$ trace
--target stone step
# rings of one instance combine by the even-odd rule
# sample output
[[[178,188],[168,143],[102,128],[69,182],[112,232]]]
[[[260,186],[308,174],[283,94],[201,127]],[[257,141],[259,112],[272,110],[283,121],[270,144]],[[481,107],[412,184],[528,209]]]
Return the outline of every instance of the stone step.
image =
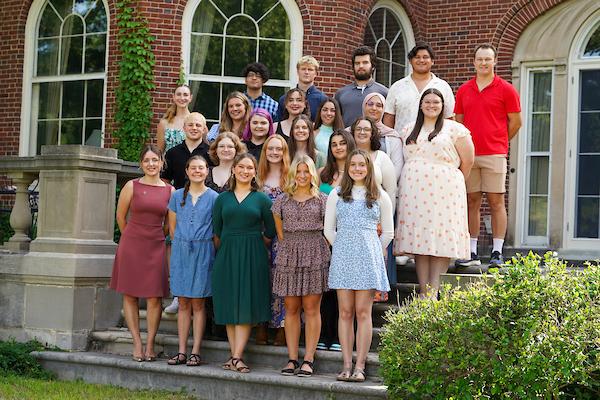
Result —
[[[166,362],[138,363],[125,356],[86,352],[78,353],[56,352],[34,352],[33,354],[43,366],[57,374],[58,380],[82,380],[89,383],[108,384],[134,389],[159,389],[177,392],[184,391],[204,400],[221,400],[226,399],[247,400],[254,399],[269,400],[292,399],[315,400],[337,399],[354,400],[371,400],[387,398],[386,388],[382,383],[369,378],[365,383],[337,382],[334,374],[318,372],[310,378],[287,377],[270,368],[248,363],[252,371],[246,374],[223,370],[219,364],[211,363],[197,367],[177,366],[168,366]]]
[[[398,265],[398,271],[397,271],[399,283],[417,283],[418,281],[416,273],[416,267],[414,262],[410,262],[405,265]],[[484,262],[480,266],[464,267],[456,267],[453,261],[448,269],[448,273],[472,274],[477,275],[488,272],[489,264]]]
[[[90,336],[91,343],[89,348],[91,351],[119,355],[130,355],[132,350],[132,338],[130,333],[125,329],[116,328],[112,330],[92,332]],[[263,345],[248,343],[244,357],[249,365],[258,365],[269,367],[274,371],[278,371],[283,368],[289,358],[286,347]],[[200,353],[203,360],[211,364],[219,365],[230,357],[229,346],[226,341],[203,340]],[[343,365],[341,352],[325,351],[317,350],[315,358],[315,365],[320,373],[337,373]],[[158,334],[156,338],[155,350],[162,358],[165,365],[167,357],[174,355],[178,352],[178,339],[176,335]],[[373,376],[377,376],[379,365],[379,359],[377,353],[369,353],[367,357],[367,367]],[[378,343],[378,336],[374,333],[374,342]],[[192,345],[192,340],[188,339],[188,350]],[[304,352],[301,346],[300,351],[300,361]],[[145,339],[145,332],[141,335]]]

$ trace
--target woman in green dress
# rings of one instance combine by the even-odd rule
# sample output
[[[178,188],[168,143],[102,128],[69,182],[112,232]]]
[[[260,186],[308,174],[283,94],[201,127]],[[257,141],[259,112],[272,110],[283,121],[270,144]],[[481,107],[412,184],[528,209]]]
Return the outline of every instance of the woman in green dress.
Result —
[[[220,194],[215,202],[213,210],[213,221],[214,233],[217,238],[217,250],[212,277],[214,314],[216,324],[225,324],[232,357],[223,364],[223,368],[240,372],[250,372],[242,358],[253,324],[269,321],[271,317],[270,300],[270,273],[267,246],[276,233],[271,208],[272,203],[266,194],[260,192],[256,180],[257,166],[256,159],[248,153],[237,155],[233,164],[233,173],[230,179],[229,190]]]

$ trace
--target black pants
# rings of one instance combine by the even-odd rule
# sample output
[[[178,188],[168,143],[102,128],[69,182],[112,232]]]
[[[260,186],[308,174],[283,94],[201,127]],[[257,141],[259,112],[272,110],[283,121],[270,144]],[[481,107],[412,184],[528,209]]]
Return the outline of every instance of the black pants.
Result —
[[[322,322],[320,339],[319,341],[323,343],[329,348],[334,343],[339,343],[338,334],[338,315],[339,317],[337,295],[335,290],[330,290],[324,293],[323,293],[320,310]]]

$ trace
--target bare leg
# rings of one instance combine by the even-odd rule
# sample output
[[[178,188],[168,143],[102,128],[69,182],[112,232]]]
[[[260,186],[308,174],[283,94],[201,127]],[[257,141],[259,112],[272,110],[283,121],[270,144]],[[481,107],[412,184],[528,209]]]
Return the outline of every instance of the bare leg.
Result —
[[[437,299],[438,294],[440,287],[440,278],[442,273],[446,273],[448,269],[449,265],[449,258],[441,257],[433,257],[433,255],[430,259],[430,273],[429,277],[430,287],[430,299]]]
[[[300,331],[301,328],[300,315],[302,303],[302,297],[296,296],[286,296],[284,299],[284,305],[286,314],[284,326],[289,359],[294,360],[298,360],[298,354]],[[293,366],[290,362],[285,368],[293,368]]]
[[[143,346],[139,326],[139,309],[138,298],[124,294],[123,297],[123,307],[125,320],[129,330],[132,335],[133,343],[133,356],[140,358],[144,356],[143,351]]]
[[[233,358],[242,358],[246,346],[249,339],[252,327],[250,324],[244,324],[242,325],[235,325],[235,340],[233,352]]]
[[[487,197],[490,208],[491,214],[492,234],[493,238],[500,239],[504,239],[506,234],[507,226],[507,214],[505,206],[504,197],[504,193],[487,193]]]
[[[357,352],[357,356],[355,368],[364,369],[365,368],[366,360],[372,341],[372,307],[374,295],[374,290],[359,290],[355,292],[355,301],[357,324],[356,344]]]
[[[313,362],[316,349],[321,329],[321,320],[320,307],[321,297],[321,294],[302,296],[302,302],[305,318],[305,351],[304,360]],[[305,369],[309,370],[309,368],[305,365]],[[287,315],[286,317],[286,326],[287,324]]]
[[[416,270],[419,286],[419,298],[427,298],[430,287],[430,282],[429,280],[431,268],[430,263],[430,256],[424,255],[415,255]]]
[[[235,346],[236,334],[235,325],[229,324],[227,324],[226,327],[227,338],[229,343],[231,355],[231,357],[234,357],[234,350]]]
[[[192,310],[191,305],[191,299],[183,297],[179,297],[179,305],[177,323],[178,330],[179,352],[185,354],[186,354],[187,342],[191,321],[191,314]]]
[[[147,326],[148,324],[147,340],[145,356],[147,357],[156,357],[156,354],[154,350],[154,345],[155,339],[160,322],[162,311],[161,297],[156,297],[154,298],[147,298]]]
[[[195,298],[191,300],[193,311],[193,341],[192,354],[199,354],[202,340],[206,323],[205,298]]]
[[[355,304],[355,291],[343,289],[337,290],[339,312],[338,335],[342,349],[343,361],[344,370],[352,367],[352,356],[354,344],[354,326]]]
[[[470,237],[473,238],[478,238],[480,230],[480,212],[482,197],[482,193],[480,192],[467,193],[468,213],[468,222]]]

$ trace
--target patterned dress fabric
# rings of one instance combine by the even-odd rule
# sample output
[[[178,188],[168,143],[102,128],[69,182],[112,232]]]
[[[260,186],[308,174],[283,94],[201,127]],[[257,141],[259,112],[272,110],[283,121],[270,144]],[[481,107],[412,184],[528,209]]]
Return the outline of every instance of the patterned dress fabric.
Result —
[[[460,159],[454,144],[458,138],[468,136],[469,132],[463,125],[446,119],[442,129],[432,141],[427,140],[429,133],[422,130],[419,134],[416,144],[404,145],[405,164],[401,178],[398,206],[398,215],[394,246],[396,252],[454,258],[469,258],[470,249],[467,214],[466,190],[464,177],[459,169]],[[404,143],[412,130],[412,125],[402,130],[401,136]]]
[[[186,136],[184,131],[179,129],[173,128],[165,128],[165,152],[168,150],[184,141]]]
[[[213,190],[218,193],[222,193],[230,189],[228,185],[229,181],[227,180],[223,186],[219,186],[214,182],[213,177],[213,168],[209,168],[209,171],[207,176],[205,180],[205,185]]]
[[[114,262],[110,287],[118,292],[135,297],[150,298],[168,296],[169,290],[165,238],[163,226],[171,193],[171,185],[157,186],[143,184],[137,180],[133,180],[133,196],[131,200],[127,224],[121,236]]]
[[[213,241],[212,209],[218,194],[208,187],[205,192],[197,198],[196,203],[192,203],[192,197],[188,192],[185,205],[181,206],[184,189],[180,189],[174,192],[169,203],[169,209],[176,213],[176,225],[174,237],[172,241],[170,264],[170,277],[171,291],[173,295],[189,298],[204,298],[212,296],[211,275],[215,252]]]
[[[273,292],[280,296],[303,296],[313,294],[320,294],[328,289],[327,283],[330,257],[329,246],[323,234],[323,222],[326,205],[326,198],[322,193],[317,197],[313,197],[303,202],[298,202],[286,194],[282,194],[274,202],[272,208],[273,213],[282,219],[283,227],[283,240],[279,242],[275,262],[275,271],[273,281]]]

